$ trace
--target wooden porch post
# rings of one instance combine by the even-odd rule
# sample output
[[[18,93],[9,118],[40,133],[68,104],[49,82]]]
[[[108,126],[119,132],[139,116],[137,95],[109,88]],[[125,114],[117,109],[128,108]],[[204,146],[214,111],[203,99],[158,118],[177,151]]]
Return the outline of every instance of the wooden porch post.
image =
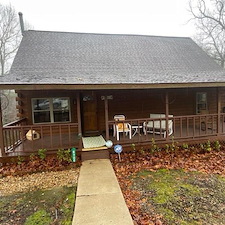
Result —
[[[0,98],[0,155],[1,157],[6,156],[4,142],[3,129],[2,114],[1,99],[1,95]]]
[[[169,124],[169,118],[168,120],[169,114],[169,98],[168,91],[166,91],[165,99],[166,107],[166,138],[168,141],[169,137],[168,132],[169,126],[168,122]]]
[[[105,121],[106,135],[106,140],[109,140],[109,131],[108,118],[109,118],[108,115],[108,100],[107,96],[103,96],[106,98],[104,98],[105,112]]]
[[[82,147],[82,138],[81,140],[82,134],[81,119],[81,113],[80,98],[80,93],[78,93],[77,96],[76,100],[77,104],[77,111],[78,127],[78,137],[80,138],[79,141],[79,148],[81,151]]]
[[[217,89],[217,135],[221,135],[220,134],[222,130],[220,129],[221,123],[220,124],[221,114],[221,94],[219,86]]]

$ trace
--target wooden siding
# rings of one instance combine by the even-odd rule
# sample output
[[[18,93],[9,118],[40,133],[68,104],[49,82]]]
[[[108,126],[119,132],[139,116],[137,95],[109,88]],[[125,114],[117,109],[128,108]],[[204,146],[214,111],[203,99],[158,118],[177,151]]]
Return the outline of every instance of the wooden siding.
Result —
[[[165,98],[165,94],[168,90],[169,98],[169,114],[173,114],[175,116],[192,115],[196,115],[196,92],[207,92],[208,100],[208,108],[210,113],[217,113],[217,88],[190,88],[188,89],[176,89],[164,90],[166,89],[158,90],[120,90],[104,91],[98,92],[98,118],[100,130],[105,130],[104,109],[104,101],[101,100],[101,96],[106,95],[112,95],[113,99],[108,101],[109,113],[109,120],[113,119],[114,115],[119,114],[124,114],[127,119],[148,118],[150,113],[164,113],[164,115],[166,111]],[[224,93],[221,101],[224,102],[221,107],[225,107],[225,95]]]
[[[101,96],[107,96],[112,95],[113,99],[108,99],[109,116],[109,120],[112,120],[115,114],[124,114],[127,119],[148,118],[150,113],[165,113],[166,109],[165,100],[165,94],[168,90],[169,98],[169,114],[173,114],[174,116],[191,115],[196,115],[196,92],[207,92],[208,100],[208,107],[209,113],[217,113],[217,88],[187,88],[183,89],[179,89],[166,89],[132,90],[96,90],[97,107],[97,111],[98,131],[105,131],[105,115],[104,102],[101,98]],[[32,117],[31,100],[32,98],[51,97],[69,97],[71,106],[71,122],[77,122],[76,97],[78,91],[72,90],[37,90],[35,91],[17,91],[18,95],[18,111],[20,118],[27,117],[28,124],[32,124]],[[225,88],[220,88],[221,98],[221,113],[225,103]],[[82,115],[82,108],[81,113]]]

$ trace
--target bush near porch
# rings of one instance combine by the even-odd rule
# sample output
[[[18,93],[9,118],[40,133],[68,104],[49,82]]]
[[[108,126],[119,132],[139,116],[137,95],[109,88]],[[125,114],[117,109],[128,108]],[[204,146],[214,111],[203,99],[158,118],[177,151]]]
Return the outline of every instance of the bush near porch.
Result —
[[[186,145],[178,146],[174,143],[160,150],[157,145],[153,143],[150,148],[146,150],[132,146],[133,151],[129,153],[121,153],[121,163],[116,154],[111,154],[111,160],[127,204],[127,205],[136,224],[168,224],[196,225],[205,224],[224,224],[225,218],[225,167],[225,146],[221,145],[217,142],[212,143],[207,142],[201,145],[191,146]]]

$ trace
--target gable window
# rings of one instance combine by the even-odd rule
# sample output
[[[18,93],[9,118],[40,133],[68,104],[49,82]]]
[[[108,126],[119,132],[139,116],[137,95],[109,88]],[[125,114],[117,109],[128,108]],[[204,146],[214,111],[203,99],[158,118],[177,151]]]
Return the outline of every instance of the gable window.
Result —
[[[207,111],[208,110],[207,101],[207,93],[205,92],[197,92],[196,95],[196,113],[198,114],[204,111]]]
[[[70,105],[69,98],[63,97],[59,97],[61,98],[38,98],[32,99],[32,109],[33,119],[33,123],[46,123],[65,122],[70,122]]]

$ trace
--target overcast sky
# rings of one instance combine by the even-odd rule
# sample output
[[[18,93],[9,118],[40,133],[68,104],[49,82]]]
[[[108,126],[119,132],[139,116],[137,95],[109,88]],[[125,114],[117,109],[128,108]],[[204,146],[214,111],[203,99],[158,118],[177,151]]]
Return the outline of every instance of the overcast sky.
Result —
[[[191,23],[187,23],[191,16],[188,11],[188,0],[59,0],[0,0],[1,4],[7,4],[9,3],[14,6],[17,12],[22,12],[25,20],[31,24],[35,30],[67,31],[72,32],[108,33],[121,34],[141,34],[167,36],[193,36],[195,31],[193,26]]]

